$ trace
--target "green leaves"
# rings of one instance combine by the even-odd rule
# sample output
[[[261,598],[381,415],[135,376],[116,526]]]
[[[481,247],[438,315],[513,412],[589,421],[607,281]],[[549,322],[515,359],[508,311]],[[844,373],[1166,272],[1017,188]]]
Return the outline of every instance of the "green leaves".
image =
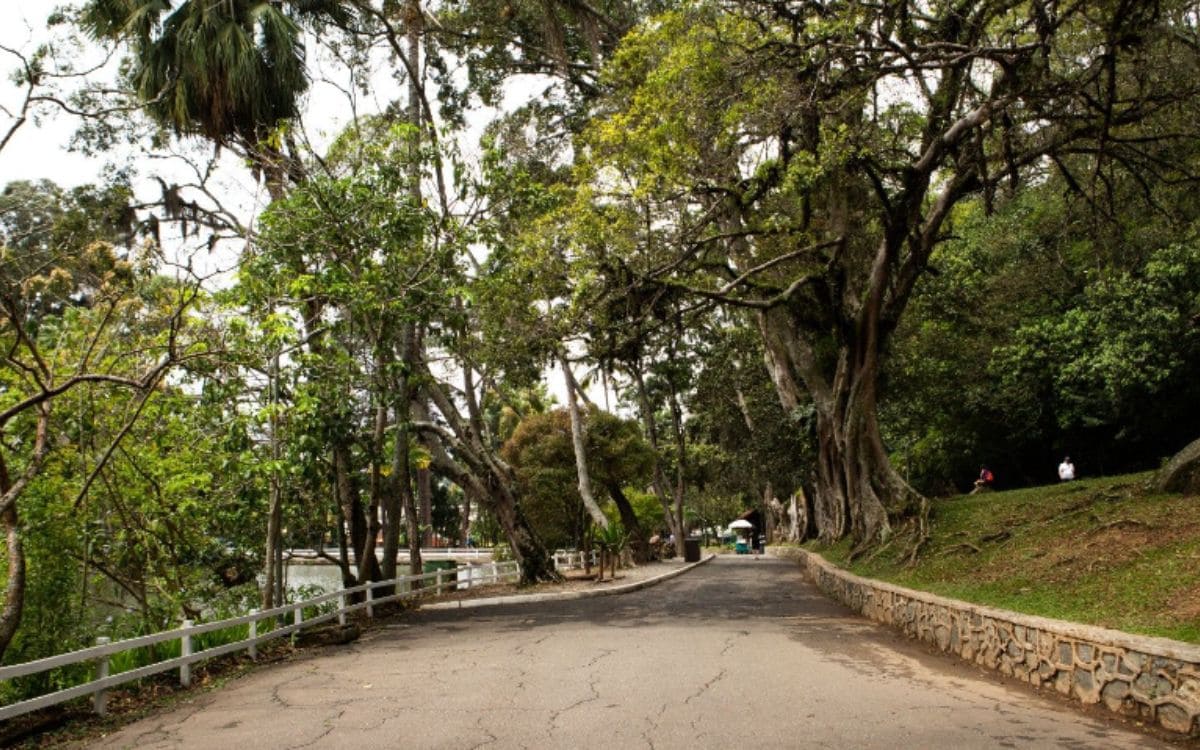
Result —
[[[90,0],[81,12],[80,23],[94,37],[127,43],[134,51],[129,78],[154,119],[181,134],[200,134],[221,144],[235,138],[252,145],[269,138],[273,127],[298,115],[298,100],[308,87],[301,16],[310,21],[324,17],[346,20],[348,3],[277,3],[264,0],[230,0],[215,3],[204,0],[186,0],[177,6],[157,0]]]
[[[1169,246],[1152,254],[1142,273],[1112,272],[1097,276],[1085,289],[1083,297],[1060,317],[1032,322],[1016,331],[1016,342],[997,351],[997,369],[1006,376],[1042,371],[1049,377],[1060,404],[1057,417],[1062,428],[1120,423],[1132,412],[1143,408],[1144,400],[1156,398],[1162,390],[1178,382],[1193,365],[1200,338],[1191,321],[1200,310],[1195,303],[1200,287],[1200,254],[1194,241]]]

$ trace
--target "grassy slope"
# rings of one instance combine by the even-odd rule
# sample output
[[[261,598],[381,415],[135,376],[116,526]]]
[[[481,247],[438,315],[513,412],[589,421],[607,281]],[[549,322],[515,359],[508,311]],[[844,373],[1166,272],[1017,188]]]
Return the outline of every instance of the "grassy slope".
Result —
[[[900,539],[873,555],[848,563],[849,543],[814,548],[835,563],[861,575],[968,601],[1032,614],[1200,643],[1200,503],[1196,497],[1152,494],[1147,487],[1150,473],[1079,481],[1073,483],[945,499],[933,501],[931,537],[915,566],[906,566],[903,558],[908,545]]]

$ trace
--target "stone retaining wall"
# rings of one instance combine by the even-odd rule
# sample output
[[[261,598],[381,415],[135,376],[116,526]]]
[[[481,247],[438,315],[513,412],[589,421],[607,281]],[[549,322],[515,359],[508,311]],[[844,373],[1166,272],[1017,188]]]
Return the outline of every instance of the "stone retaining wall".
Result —
[[[1103,704],[1113,711],[1159,725],[1174,732],[1200,737],[1200,646],[1166,639],[1146,637],[970,604],[855,576],[833,566],[818,555],[795,547],[768,547],[767,554],[797,560],[823,592],[858,613],[894,627],[941,650],[1036,686],[1055,690],[1087,704]]]

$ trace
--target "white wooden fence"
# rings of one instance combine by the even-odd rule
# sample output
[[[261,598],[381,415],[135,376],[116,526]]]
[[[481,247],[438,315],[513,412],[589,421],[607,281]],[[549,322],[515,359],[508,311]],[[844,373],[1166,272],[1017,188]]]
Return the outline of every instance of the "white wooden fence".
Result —
[[[553,555],[553,563],[556,570],[577,569],[584,567],[584,554],[590,555],[593,567],[597,564],[598,558],[595,551],[583,552],[579,551],[557,550]]]
[[[492,558],[495,552],[493,547],[421,547],[421,554],[423,558],[437,559],[451,558]],[[285,550],[284,555],[288,561],[324,561],[338,558],[340,552],[338,548],[324,548],[319,552],[312,549],[297,549]],[[408,559],[408,548],[397,549],[398,559]],[[376,546],[375,553],[377,558],[383,560],[383,550]],[[349,556],[351,564],[355,564],[355,556],[352,550]]]
[[[192,664],[218,656],[244,650],[253,658],[260,643],[292,634],[309,627],[336,619],[344,625],[348,613],[364,609],[367,617],[373,617],[376,605],[417,596],[439,595],[446,589],[468,588],[475,585],[516,581],[521,574],[517,562],[493,562],[400,577],[387,581],[371,582],[263,611],[253,610],[245,616],[199,624],[185,619],[179,629],[113,642],[101,636],[95,646],[34,661],[0,668],[0,680],[8,680],[82,662],[94,664],[93,679],[86,683],[34,698],[0,707],[0,721],[91,694],[95,711],[103,715],[106,709],[106,693],[109,688],[169,670],[178,669],[180,684],[190,686]],[[113,654],[177,640],[180,645],[180,656],[113,675],[109,675],[110,659]],[[235,627],[248,624],[248,638],[198,651],[194,650],[194,638],[203,634]],[[336,601],[336,608],[305,621],[303,611]],[[275,618],[292,622],[259,634],[258,623]],[[365,599],[354,605],[347,601],[360,592]],[[556,554],[555,567],[569,567],[569,559],[560,566]],[[411,588],[416,581],[422,582],[423,588]],[[383,596],[376,595],[380,589],[390,592]]]

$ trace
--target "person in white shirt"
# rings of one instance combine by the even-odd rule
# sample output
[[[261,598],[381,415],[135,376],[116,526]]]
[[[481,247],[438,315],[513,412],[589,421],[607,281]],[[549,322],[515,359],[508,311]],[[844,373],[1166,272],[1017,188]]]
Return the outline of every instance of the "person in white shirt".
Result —
[[[1075,479],[1075,468],[1069,457],[1065,457],[1062,462],[1058,467],[1058,475],[1061,481],[1069,481]]]

